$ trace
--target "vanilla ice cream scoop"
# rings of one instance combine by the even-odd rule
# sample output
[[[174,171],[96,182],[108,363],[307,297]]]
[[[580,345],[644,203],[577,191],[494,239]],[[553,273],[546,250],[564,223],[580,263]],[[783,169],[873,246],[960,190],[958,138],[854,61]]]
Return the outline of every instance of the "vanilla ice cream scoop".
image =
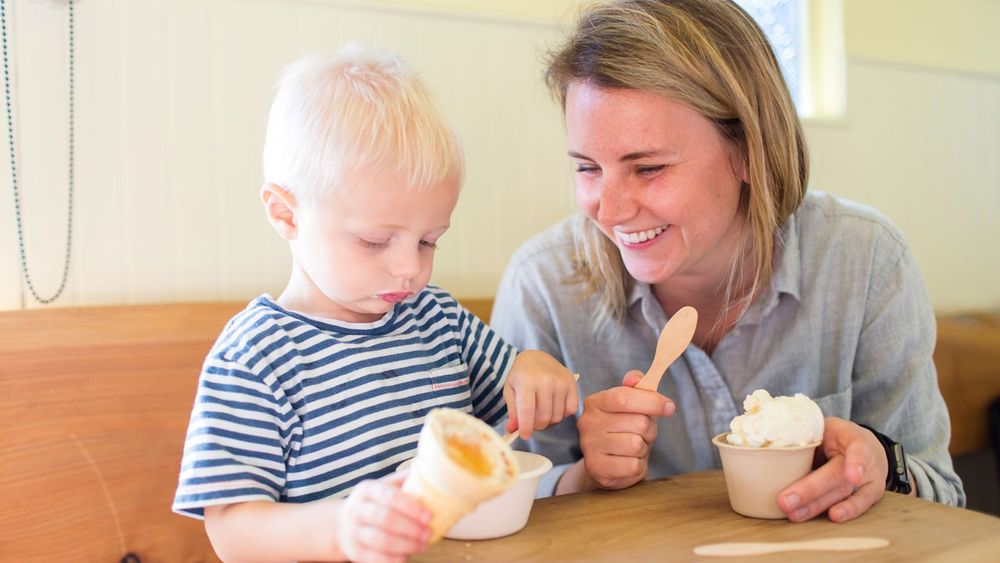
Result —
[[[773,397],[765,390],[759,388],[745,398],[744,403],[745,414],[736,416],[730,424],[731,431],[726,438],[727,443],[738,446],[760,448],[802,446],[822,441],[824,429],[824,416],[817,404],[804,394],[798,393],[791,397],[785,396]]]

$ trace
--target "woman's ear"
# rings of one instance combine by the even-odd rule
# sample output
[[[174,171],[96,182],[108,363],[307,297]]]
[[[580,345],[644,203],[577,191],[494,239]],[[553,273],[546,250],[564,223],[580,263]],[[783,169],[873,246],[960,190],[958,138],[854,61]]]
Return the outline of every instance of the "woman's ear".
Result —
[[[282,238],[289,240],[295,239],[297,235],[296,210],[295,196],[282,187],[272,183],[265,183],[261,188],[260,193],[268,220]]]

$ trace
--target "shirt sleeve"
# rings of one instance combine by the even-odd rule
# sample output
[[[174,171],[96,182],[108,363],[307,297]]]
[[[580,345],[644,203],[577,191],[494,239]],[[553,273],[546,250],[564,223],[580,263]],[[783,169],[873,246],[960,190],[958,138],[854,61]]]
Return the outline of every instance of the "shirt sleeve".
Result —
[[[204,364],[186,437],[178,485],[172,509],[183,515],[204,519],[204,507],[256,500],[279,501],[286,481],[286,456],[290,441],[287,421],[290,411],[280,395],[265,382],[266,374],[256,372],[240,362],[230,360],[213,351]]]
[[[496,425],[507,416],[507,409],[503,394],[503,389],[508,375],[516,357],[516,349],[507,342],[489,326],[463,307],[459,306],[458,327],[461,340],[461,352],[464,362],[468,365],[473,415],[492,426]]]
[[[544,351],[565,365],[562,350],[559,345],[560,338],[553,317],[555,309],[549,306],[545,290],[549,285],[521,259],[516,254],[502,278],[494,304],[491,323],[497,332],[519,349],[531,349]],[[557,484],[564,472],[574,463],[583,458],[575,421],[582,412],[582,398],[576,415],[568,417],[559,423],[533,435],[532,439],[526,443],[519,439],[513,444],[516,449],[524,449],[545,456],[553,462],[554,466],[539,482],[537,497],[553,496]]]
[[[902,444],[920,497],[954,506],[965,506],[965,495],[960,479],[954,471],[948,448],[950,440],[950,423],[946,405],[940,392],[932,356],[936,340],[936,325],[931,303],[918,268],[905,243],[898,241],[895,251],[873,275],[854,366],[854,411],[851,418],[875,428]]]

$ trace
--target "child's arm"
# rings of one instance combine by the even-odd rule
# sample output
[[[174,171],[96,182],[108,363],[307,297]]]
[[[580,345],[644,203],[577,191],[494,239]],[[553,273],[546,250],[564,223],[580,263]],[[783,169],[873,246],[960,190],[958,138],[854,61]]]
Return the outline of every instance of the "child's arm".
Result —
[[[346,499],[331,499],[299,504],[262,501],[253,501],[205,508],[205,526],[214,548],[222,560],[240,562],[305,560],[326,561],[405,561],[408,556],[426,550],[430,533],[430,513],[423,505],[399,491],[406,472],[399,472],[382,479],[359,483]]]
[[[518,354],[507,377],[503,392],[507,405],[509,420],[506,427],[507,432],[517,429],[520,437],[525,440],[530,438],[533,431],[542,429],[559,422],[565,417],[576,413],[578,406],[578,393],[576,380],[568,369],[547,353],[536,350],[527,350]]]

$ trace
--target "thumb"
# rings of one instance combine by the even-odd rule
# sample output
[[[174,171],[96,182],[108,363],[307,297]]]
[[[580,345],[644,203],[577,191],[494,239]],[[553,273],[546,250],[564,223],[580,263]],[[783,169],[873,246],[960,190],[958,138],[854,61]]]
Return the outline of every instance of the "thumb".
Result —
[[[631,370],[627,372],[623,378],[623,385],[627,387],[635,387],[644,376],[643,372],[636,370]]]

